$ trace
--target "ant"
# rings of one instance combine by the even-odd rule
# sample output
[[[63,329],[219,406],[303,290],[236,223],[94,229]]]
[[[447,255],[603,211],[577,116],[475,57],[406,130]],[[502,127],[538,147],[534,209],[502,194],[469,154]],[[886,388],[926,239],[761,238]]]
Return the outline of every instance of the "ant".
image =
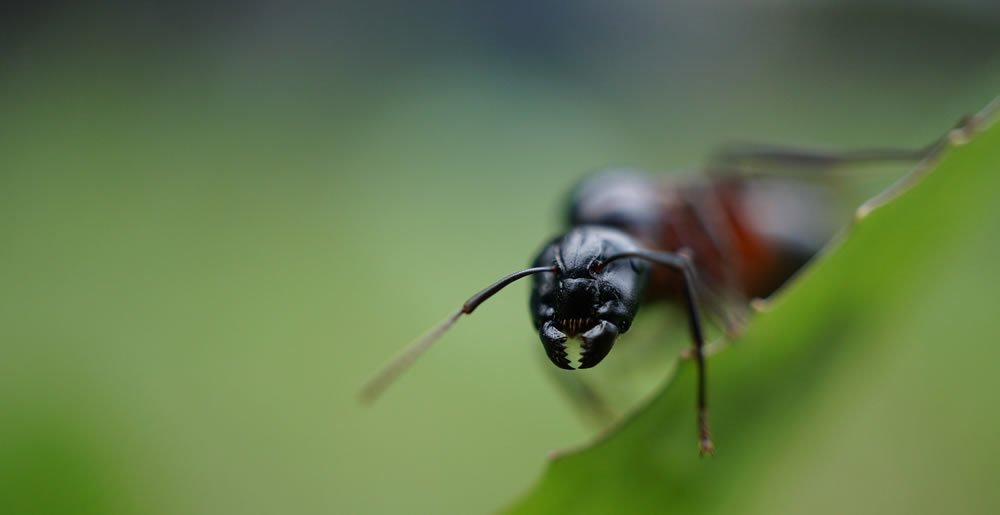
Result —
[[[787,177],[787,172],[820,178],[842,167],[883,163],[920,163],[905,176],[856,210],[857,220],[901,194],[929,171],[939,154],[947,147],[960,142],[980,126],[995,104],[978,116],[968,117],[944,137],[921,149],[874,149],[833,153],[773,146],[747,145],[723,148],[707,164],[704,177],[688,182],[656,178],[631,170],[609,170],[583,179],[571,192],[566,231],[545,243],[529,268],[509,274],[469,298],[458,310],[400,354],[365,386],[361,398],[371,401],[464,314],[470,314],[500,290],[525,277],[532,277],[529,311],[547,356],[556,367],[572,370],[595,367],[608,355],[619,336],[628,331],[641,305],[663,301],[681,305],[686,313],[697,371],[697,423],[699,452],[703,455],[714,452],[708,423],[705,323],[710,314],[734,335],[743,321],[735,309],[726,306],[727,299],[745,307],[754,299],[767,299],[827,245],[836,233],[824,220],[832,201],[813,185]]]

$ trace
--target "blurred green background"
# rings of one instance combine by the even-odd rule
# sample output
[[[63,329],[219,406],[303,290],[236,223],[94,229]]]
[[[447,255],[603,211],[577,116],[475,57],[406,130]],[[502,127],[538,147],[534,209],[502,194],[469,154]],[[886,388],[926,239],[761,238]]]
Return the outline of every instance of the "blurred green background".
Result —
[[[579,177],[602,166],[625,164],[656,171],[693,170],[715,144],[736,139],[838,147],[922,145],[992,98],[1000,84],[1000,10],[993,2],[729,1],[700,3],[406,2],[388,0],[371,3],[187,2],[7,3],[0,12],[0,469],[0,513],[465,513],[490,511],[510,502],[538,479],[547,452],[583,442],[594,429],[582,424],[545,375],[542,354],[525,312],[527,285],[513,287],[460,325],[373,407],[361,408],[354,396],[364,380],[392,354],[492,279],[526,264],[542,241],[558,230],[565,192]]]

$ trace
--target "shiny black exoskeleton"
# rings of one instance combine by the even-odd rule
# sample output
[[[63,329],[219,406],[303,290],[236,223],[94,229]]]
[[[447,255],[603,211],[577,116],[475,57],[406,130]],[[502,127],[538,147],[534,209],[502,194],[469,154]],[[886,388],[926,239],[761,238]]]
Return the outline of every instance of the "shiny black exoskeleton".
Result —
[[[563,369],[589,368],[598,364],[610,351],[618,336],[628,330],[638,311],[648,275],[648,263],[633,259],[623,259],[605,264],[606,259],[614,255],[642,250],[631,237],[614,228],[586,225],[572,228],[546,245],[534,261],[534,267],[553,266],[556,272],[535,275],[530,301],[532,318],[548,357],[556,365]],[[574,367],[567,353],[567,341],[575,336],[582,339],[582,353],[578,367]]]

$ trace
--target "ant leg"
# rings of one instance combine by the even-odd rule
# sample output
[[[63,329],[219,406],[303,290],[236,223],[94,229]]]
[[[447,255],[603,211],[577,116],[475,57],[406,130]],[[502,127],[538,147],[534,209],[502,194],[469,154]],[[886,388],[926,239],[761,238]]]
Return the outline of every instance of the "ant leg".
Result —
[[[732,145],[721,149],[714,154],[708,165],[708,173],[718,175],[750,176],[757,175],[776,175],[780,172],[803,173],[827,173],[836,168],[889,162],[916,163],[915,167],[894,183],[862,204],[855,212],[855,219],[859,220],[896,198],[916,184],[933,169],[938,159],[947,149],[964,143],[974,134],[986,129],[1000,119],[1000,97],[996,97],[981,111],[975,115],[963,117],[956,126],[942,137],[920,149],[898,149],[888,148],[838,152],[829,152],[768,145],[752,144]]]
[[[644,259],[656,264],[666,266],[682,272],[684,283],[683,297],[687,310],[690,331],[694,345],[694,354],[697,370],[697,421],[699,437],[699,450],[702,455],[713,453],[714,447],[711,441],[708,419],[706,362],[705,357],[705,340],[698,292],[700,288],[690,249],[685,248],[677,252],[664,252],[644,250],[622,252],[608,257],[603,264],[620,259],[631,258]]]
[[[697,418],[699,434],[699,450],[702,455],[711,454],[715,451],[711,441],[708,418],[707,391],[707,374],[705,358],[705,340],[697,293],[697,278],[690,251],[685,248],[675,255],[680,258],[678,263],[684,275],[685,290],[684,294],[689,320],[689,327],[694,345],[695,357],[697,369]]]
[[[770,311],[771,307],[771,301],[767,298],[758,298],[751,299],[749,306],[756,312],[760,313],[764,313]]]
[[[725,266],[721,283],[710,284],[698,276],[699,291],[703,293],[700,297],[710,311],[721,324],[728,337],[740,334],[747,318],[745,311],[737,311],[735,307],[747,304],[749,300],[740,293],[743,278],[738,266]],[[714,249],[725,263],[733,263],[738,259],[735,247],[737,237],[728,221],[724,205],[716,190],[712,189],[704,191],[700,196],[690,199],[689,204],[693,213],[701,223],[705,233],[709,236]],[[720,291],[728,293],[720,296]]]
[[[873,211],[883,206],[911,188],[927,175],[933,169],[943,153],[949,148],[966,143],[971,136],[986,129],[1000,118],[1000,97],[997,97],[981,111],[975,115],[963,117],[954,128],[937,141],[930,145],[925,156],[915,167],[894,183],[863,203],[855,212],[855,220],[861,220]]]
[[[588,381],[581,377],[579,371],[566,371],[550,366],[544,366],[546,370],[552,379],[558,386],[560,390],[564,392],[578,412],[591,421],[604,427],[618,418],[618,414],[598,391]]]
[[[828,151],[752,143],[726,146],[717,151],[709,161],[708,171],[715,174],[744,176],[749,175],[778,175],[783,172],[796,174],[826,172],[839,167],[869,165],[886,162],[915,162],[921,160],[931,152],[935,145],[916,149],[879,148],[850,151]]]
[[[708,312],[705,318],[713,321],[721,328],[726,339],[736,338],[741,334],[748,321],[749,313],[747,309],[739,306],[743,304],[750,305],[750,300],[743,301],[743,297],[739,298],[741,303],[730,302],[704,283],[699,277],[693,276],[694,288],[699,292],[698,299]]]

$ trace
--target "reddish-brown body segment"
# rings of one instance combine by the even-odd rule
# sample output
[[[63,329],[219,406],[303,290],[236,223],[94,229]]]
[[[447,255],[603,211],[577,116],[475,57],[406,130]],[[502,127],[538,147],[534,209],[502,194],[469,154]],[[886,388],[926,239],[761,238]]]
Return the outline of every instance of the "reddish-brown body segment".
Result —
[[[688,248],[703,281],[715,290],[746,299],[769,296],[817,252],[833,233],[832,214],[836,204],[815,185],[789,179],[769,179],[728,176],[703,178],[695,182],[657,179],[632,171],[607,172],[587,178],[574,190],[570,206],[570,223],[611,226],[623,230],[650,250],[677,252]],[[666,266],[653,269],[645,295],[650,299],[674,299],[682,290],[683,280],[679,272]]]

